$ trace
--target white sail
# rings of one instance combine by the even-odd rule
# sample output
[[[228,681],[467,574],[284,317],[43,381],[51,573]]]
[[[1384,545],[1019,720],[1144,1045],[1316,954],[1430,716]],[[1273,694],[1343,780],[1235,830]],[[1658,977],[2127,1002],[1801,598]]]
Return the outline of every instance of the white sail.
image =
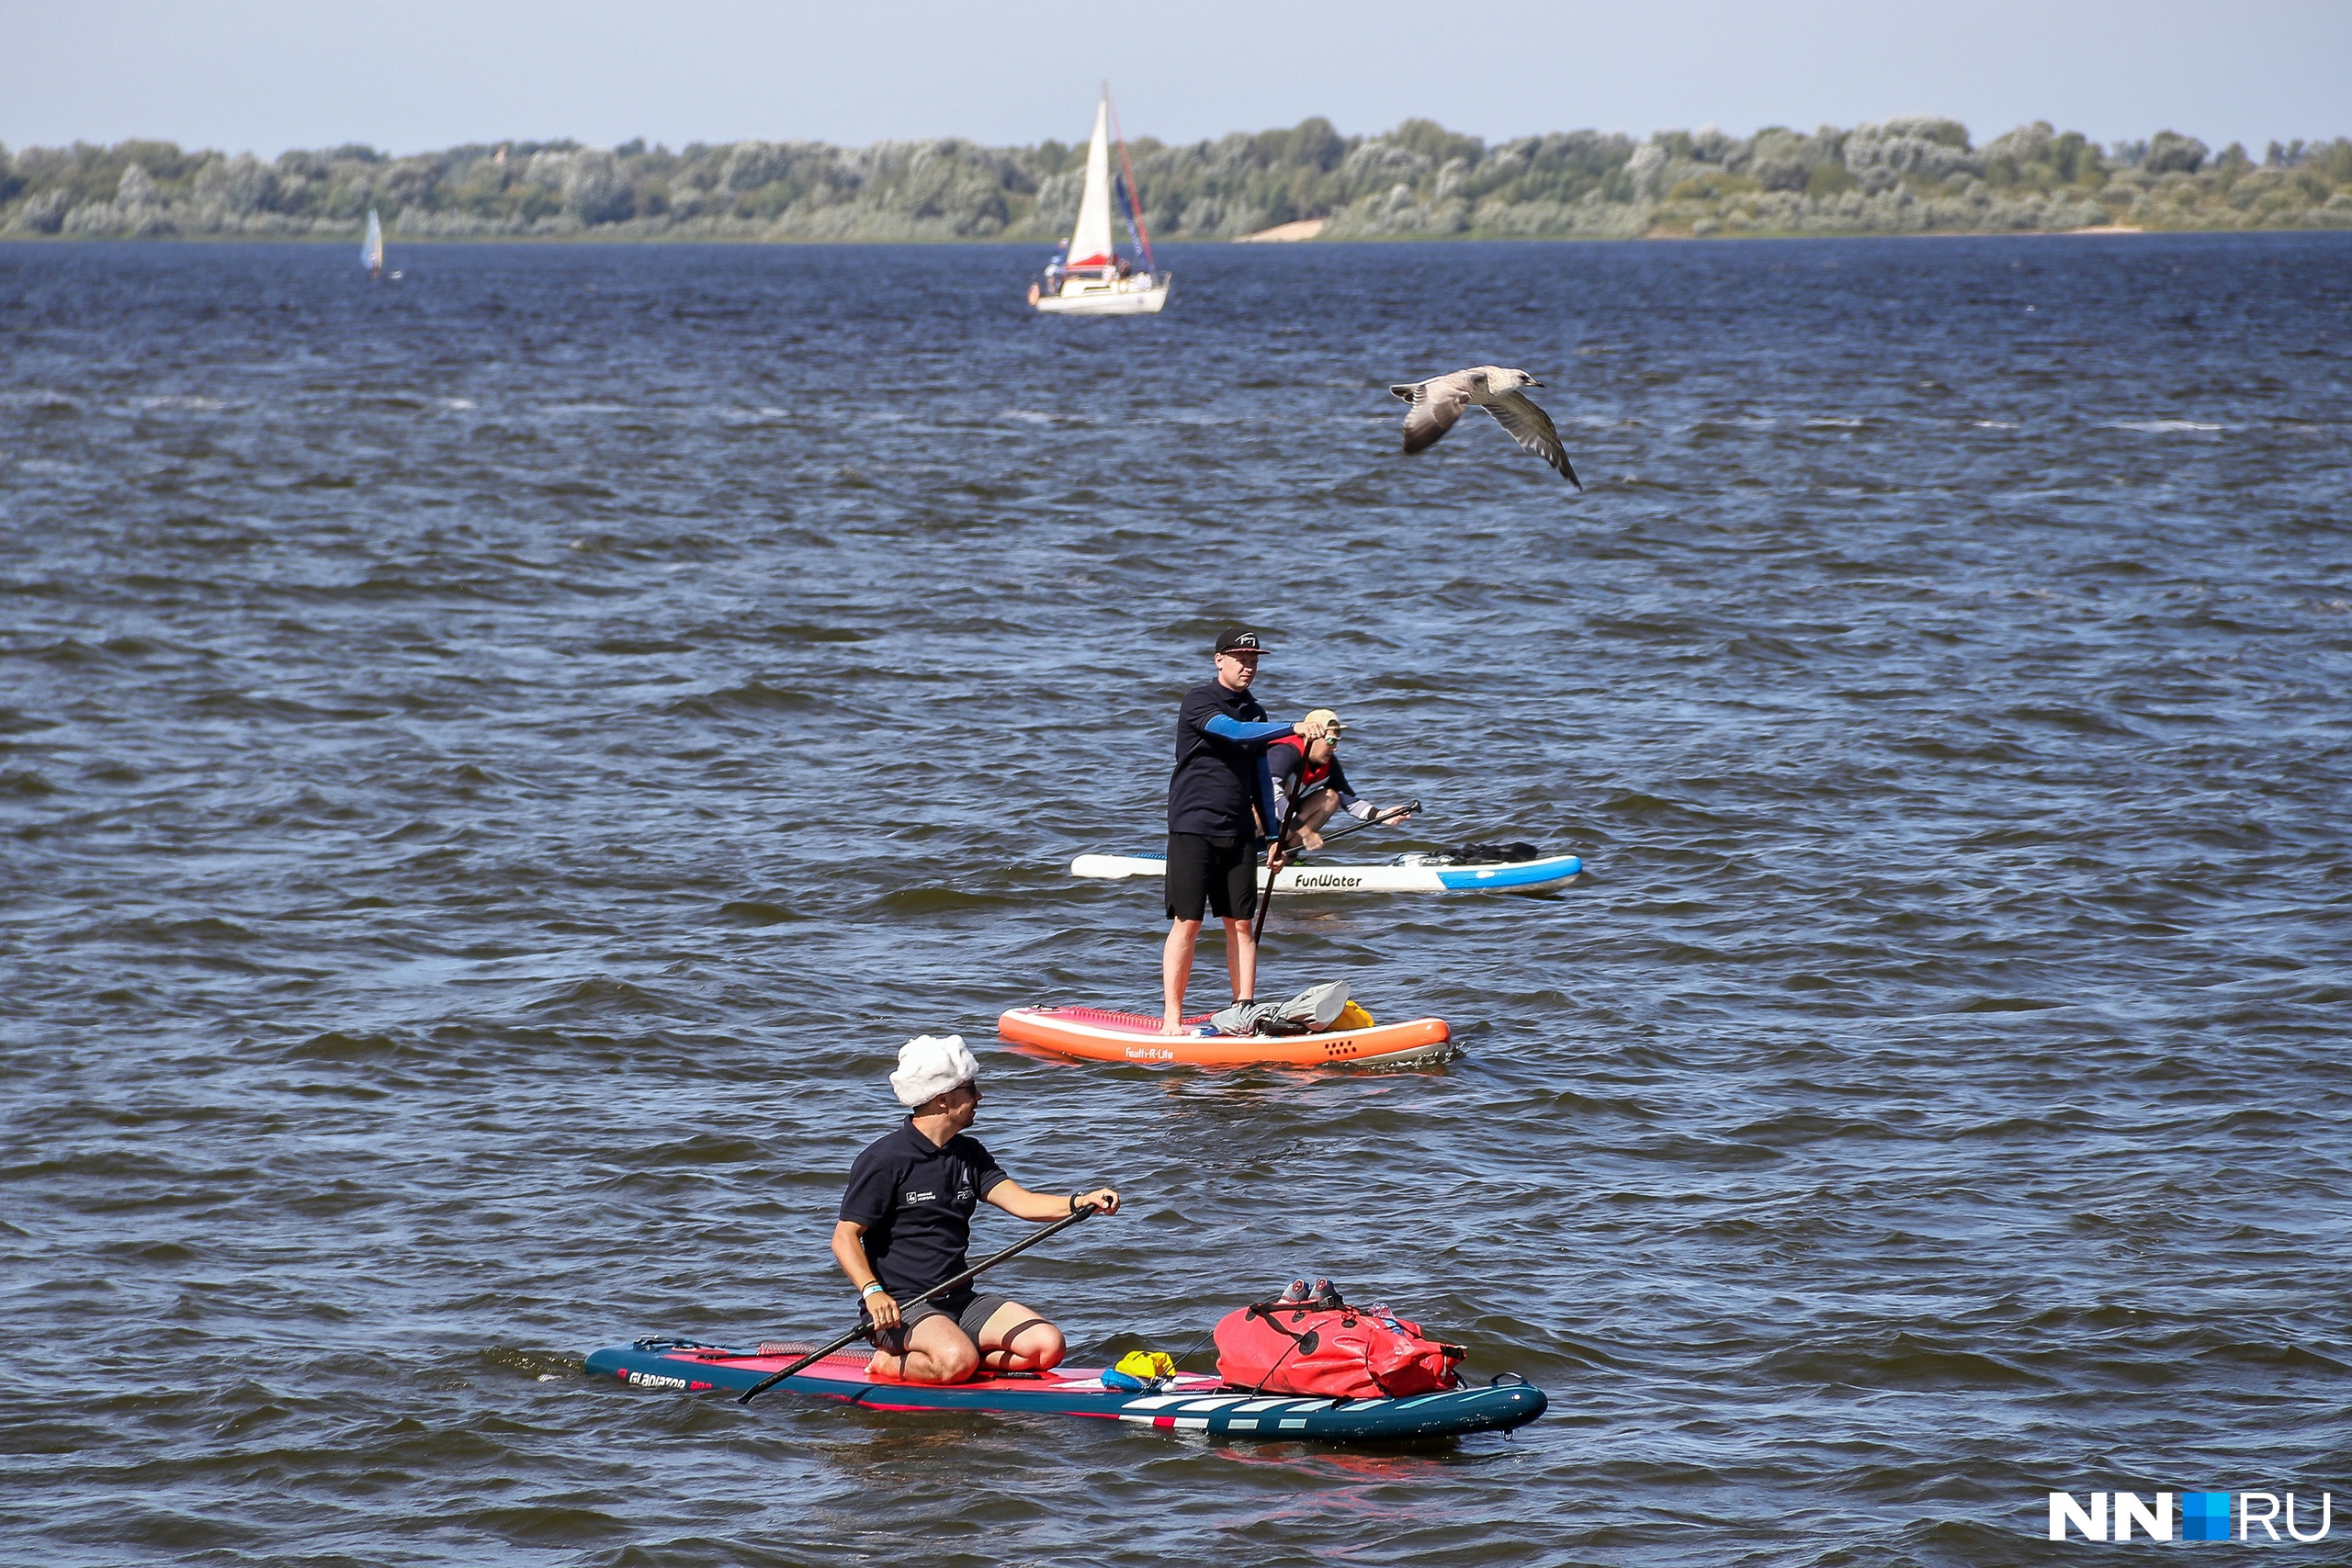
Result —
[[[1081,205],[1070,238],[1066,265],[1072,269],[1111,266],[1114,261],[1109,183],[1108,103],[1107,88],[1099,105],[1090,146]]]
[[[363,250],[363,265],[372,273],[380,272],[383,263],[383,240],[380,223],[376,209],[370,208],[368,217]]]

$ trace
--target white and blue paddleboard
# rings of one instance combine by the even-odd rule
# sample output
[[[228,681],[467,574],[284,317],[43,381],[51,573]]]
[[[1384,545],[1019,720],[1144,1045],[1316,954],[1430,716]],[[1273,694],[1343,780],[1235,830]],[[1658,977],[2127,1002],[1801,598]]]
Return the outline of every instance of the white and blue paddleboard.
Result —
[[[1566,886],[1583,868],[1578,855],[1561,855],[1518,862],[1472,863],[1425,863],[1408,855],[1386,863],[1345,865],[1310,862],[1284,867],[1273,886],[1277,893],[1318,892],[1427,893],[1476,891],[1539,891]],[[1166,864],[1162,857],[1086,854],[1075,858],[1069,868],[1073,876],[1114,879],[1165,876]],[[1265,886],[1265,870],[1260,868],[1260,886]]]

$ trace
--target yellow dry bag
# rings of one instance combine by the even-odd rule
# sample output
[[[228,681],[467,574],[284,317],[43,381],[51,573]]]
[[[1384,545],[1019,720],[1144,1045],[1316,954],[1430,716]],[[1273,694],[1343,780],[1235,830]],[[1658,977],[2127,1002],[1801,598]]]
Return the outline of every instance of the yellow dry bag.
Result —
[[[1122,1357],[1114,1370],[1148,1382],[1173,1377],[1178,1373],[1172,1357],[1163,1352],[1135,1350]]]

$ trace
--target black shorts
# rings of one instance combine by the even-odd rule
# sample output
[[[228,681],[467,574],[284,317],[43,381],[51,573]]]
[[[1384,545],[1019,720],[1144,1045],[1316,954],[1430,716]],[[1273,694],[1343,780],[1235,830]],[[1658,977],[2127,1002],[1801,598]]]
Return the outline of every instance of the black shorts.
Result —
[[[986,1325],[998,1310],[1010,1303],[1010,1299],[1000,1294],[972,1293],[946,1298],[942,1302],[916,1302],[905,1307],[900,1324],[891,1329],[876,1331],[873,1339],[877,1348],[895,1355],[904,1355],[908,1331],[926,1318],[937,1315],[952,1316],[977,1348]]]
[[[1203,919],[1204,908],[1222,919],[1253,919],[1257,906],[1257,866],[1253,841],[1246,837],[1224,841],[1195,834],[1170,832],[1168,842],[1165,905],[1170,919],[1197,920]]]

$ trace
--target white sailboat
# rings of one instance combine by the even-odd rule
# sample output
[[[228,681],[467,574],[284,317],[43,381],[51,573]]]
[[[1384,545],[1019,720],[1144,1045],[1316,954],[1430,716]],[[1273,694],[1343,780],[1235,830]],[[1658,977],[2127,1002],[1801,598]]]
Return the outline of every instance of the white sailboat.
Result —
[[[1172,284],[1172,274],[1156,270],[1123,136],[1118,146],[1122,177],[1116,184],[1117,196],[1142,264],[1140,267],[1116,252],[1112,229],[1114,182],[1110,170],[1112,110],[1106,85],[1100,100],[1091,136],[1080,212],[1064,252],[1031,287],[1028,298],[1033,308],[1046,313],[1103,314],[1157,313],[1165,307]]]
[[[383,275],[384,256],[383,235],[377,210],[371,208],[368,214],[363,249],[362,260],[371,280],[380,280]]]

